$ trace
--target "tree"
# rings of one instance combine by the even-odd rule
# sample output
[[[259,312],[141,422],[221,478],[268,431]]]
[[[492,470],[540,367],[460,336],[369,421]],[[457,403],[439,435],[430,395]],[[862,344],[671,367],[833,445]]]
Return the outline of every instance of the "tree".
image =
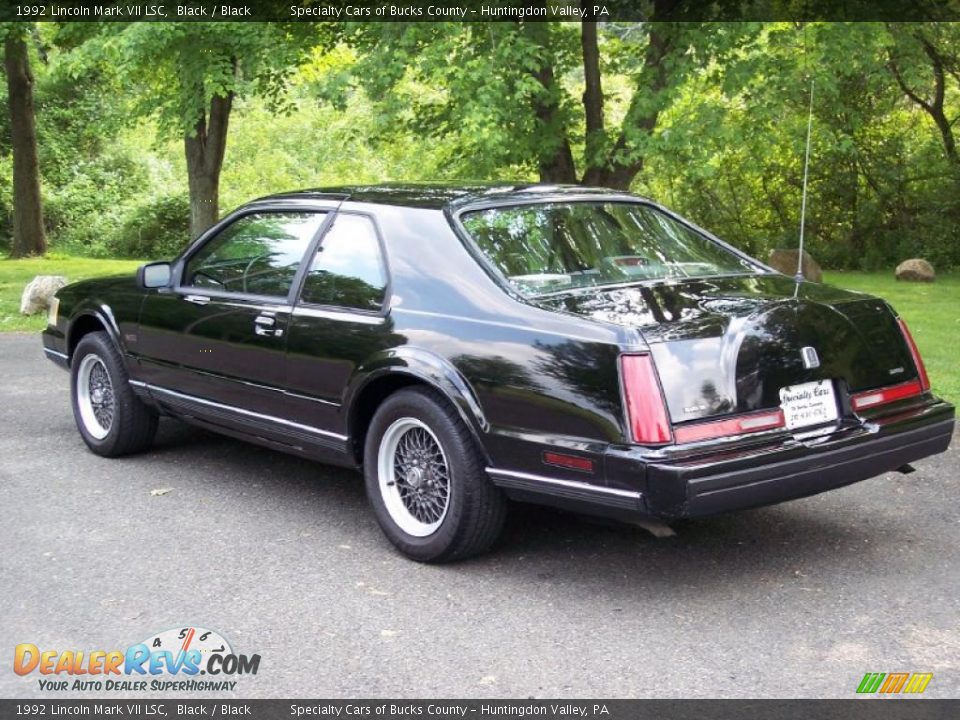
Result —
[[[600,25],[591,17],[579,23],[518,20],[514,22],[486,23],[376,25],[357,29],[350,39],[362,52],[358,75],[396,127],[413,127],[443,140],[455,140],[472,160],[468,166],[483,169],[507,166],[535,168],[542,182],[591,184],[627,189],[640,171],[661,127],[660,118],[688,76],[736,48],[754,29],[754,24],[681,22],[688,9],[682,0],[653,0],[650,22]],[[617,113],[608,113],[603,80],[605,71],[617,76]],[[544,0],[528,0],[528,5],[544,7]],[[580,98],[574,93],[577,86],[584,87]]]
[[[288,75],[304,52],[310,49],[311,32],[328,33],[327,27],[316,30],[309,24],[261,23],[150,23],[104,24],[92,33],[85,28],[64,28],[72,35],[76,53],[91,62],[108,63],[122,69],[122,83],[134,102],[134,115],[156,117],[163,132],[183,137],[190,201],[190,226],[194,237],[213,225],[219,217],[219,184],[227,146],[229,122],[235,102],[245,95],[256,94],[266,98],[277,112],[284,109],[284,89]]]
[[[34,81],[30,66],[28,50],[23,26],[7,23],[0,25],[0,32],[4,37],[4,64],[7,81],[13,166],[13,241],[11,251],[13,257],[42,254],[46,251],[46,239],[44,230],[33,94]]]
[[[947,97],[951,90],[951,79],[955,86],[960,86],[960,37],[953,23],[925,24],[892,23],[887,26],[890,32],[890,41],[887,66],[905,96],[925,112],[933,122],[939,134],[946,158],[954,168],[960,168],[960,159],[953,127],[960,116],[948,117]],[[960,87],[954,87],[951,92],[956,93]]]

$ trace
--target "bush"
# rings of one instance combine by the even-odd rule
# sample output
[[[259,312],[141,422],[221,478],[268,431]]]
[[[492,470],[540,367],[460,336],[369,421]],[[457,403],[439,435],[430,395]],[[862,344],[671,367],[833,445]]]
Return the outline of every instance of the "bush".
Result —
[[[108,247],[112,255],[120,257],[149,258],[161,259],[174,257],[181,252],[191,239],[189,224],[190,212],[189,198],[184,194],[179,193],[159,197],[134,207],[123,221],[121,226],[109,240]]]
[[[57,176],[59,183],[48,181],[45,174],[42,184],[44,195],[44,217],[48,235],[53,245],[69,253],[91,256],[105,256],[110,254],[109,240],[120,225],[125,215],[124,209],[134,203],[150,179],[145,164],[122,148],[93,159],[75,163]]]

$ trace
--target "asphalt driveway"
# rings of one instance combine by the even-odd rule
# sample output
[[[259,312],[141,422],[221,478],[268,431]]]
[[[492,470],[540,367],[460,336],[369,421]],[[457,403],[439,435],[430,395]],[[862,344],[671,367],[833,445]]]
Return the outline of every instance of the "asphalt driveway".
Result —
[[[557,512],[517,505],[497,551],[480,559],[444,567],[421,566],[397,556],[374,524],[358,476],[163,421],[155,450],[137,457],[109,461],[89,454],[73,426],[66,373],[44,359],[37,336],[9,335],[0,337],[0,697],[40,696],[36,673],[23,679],[12,672],[14,644],[31,642],[45,649],[120,649],[163,630],[191,624],[220,631],[238,652],[261,654],[259,674],[238,679],[235,697],[676,697],[851,697],[865,672],[934,672],[926,696],[960,697],[960,442],[908,475],[891,474],[841,490],[784,505],[677,525],[677,537],[660,540],[637,528],[597,524]]]

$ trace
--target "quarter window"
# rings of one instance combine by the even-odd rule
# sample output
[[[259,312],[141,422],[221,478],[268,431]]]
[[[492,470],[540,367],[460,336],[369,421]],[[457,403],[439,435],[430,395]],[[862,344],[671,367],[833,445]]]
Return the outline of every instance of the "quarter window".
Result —
[[[365,310],[377,310],[382,306],[385,294],[386,278],[376,233],[372,223],[368,218],[356,215],[342,214],[337,217],[332,227],[324,237],[305,278],[301,299],[306,303],[337,306]]]
[[[267,296],[286,297],[309,244],[324,220],[324,213],[303,212],[299,213],[257,213],[245,216],[230,225],[208,243],[188,261],[184,277],[184,285],[190,287]]]

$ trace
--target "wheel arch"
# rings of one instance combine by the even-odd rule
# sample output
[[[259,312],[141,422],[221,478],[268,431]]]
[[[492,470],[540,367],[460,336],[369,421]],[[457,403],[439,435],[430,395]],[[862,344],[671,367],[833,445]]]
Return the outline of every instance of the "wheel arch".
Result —
[[[122,349],[119,332],[112,314],[108,308],[88,308],[80,310],[70,321],[66,337],[66,346],[68,358],[71,362],[74,352],[82,337],[92,332],[105,331],[109,336],[118,349]]]
[[[344,402],[349,450],[358,465],[362,464],[363,450],[370,422],[379,406],[393,393],[409,387],[423,387],[438,393],[448,405],[456,410],[474,438],[483,456],[490,460],[481,435],[488,430],[489,426],[473,388],[462,374],[448,361],[434,353],[420,349],[405,347],[395,349],[359,367],[348,385]]]

